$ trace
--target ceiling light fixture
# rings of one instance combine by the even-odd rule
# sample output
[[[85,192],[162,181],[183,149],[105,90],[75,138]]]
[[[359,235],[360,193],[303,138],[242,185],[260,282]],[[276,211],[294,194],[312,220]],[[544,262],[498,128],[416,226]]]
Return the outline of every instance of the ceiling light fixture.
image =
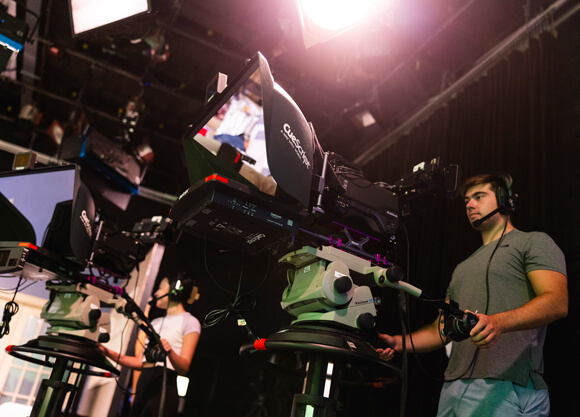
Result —
[[[296,0],[298,9],[304,43],[306,48],[313,46],[318,43],[325,42],[351,29],[384,10],[388,6],[389,2],[382,0]]]

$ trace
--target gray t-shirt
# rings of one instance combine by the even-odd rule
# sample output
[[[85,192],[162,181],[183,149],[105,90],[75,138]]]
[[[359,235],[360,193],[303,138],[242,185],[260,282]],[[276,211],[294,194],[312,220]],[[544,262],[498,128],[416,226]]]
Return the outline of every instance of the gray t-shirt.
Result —
[[[526,274],[532,270],[547,270],[556,271],[566,275],[565,259],[563,253],[547,234],[540,232],[522,232],[518,230],[513,230],[504,236],[491,261],[489,269],[489,306],[486,313],[486,305],[488,300],[486,282],[486,269],[491,255],[497,245],[498,240],[481,247],[455,268],[447,293],[447,298],[458,302],[461,310],[467,309],[490,315],[519,308],[536,296]],[[448,380],[464,377],[469,378],[487,378],[511,381],[524,387],[531,378],[536,389],[546,389],[547,385],[543,379],[543,362],[542,351],[546,333],[546,326],[531,330],[504,333],[492,348],[479,350],[473,368],[469,369],[477,348],[468,339],[461,342],[453,342],[449,363],[444,377]]]

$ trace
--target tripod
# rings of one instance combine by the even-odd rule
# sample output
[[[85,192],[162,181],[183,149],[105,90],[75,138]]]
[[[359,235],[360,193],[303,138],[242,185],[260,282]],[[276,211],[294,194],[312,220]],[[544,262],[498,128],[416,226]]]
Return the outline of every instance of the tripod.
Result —
[[[70,393],[64,412],[65,416],[69,414],[81,381],[80,375],[109,376],[118,375],[119,371],[111,364],[105,358],[98,347],[97,343],[83,338],[59,335],[45,335],[32,340],[20,346],[12,346],[7,349],[9,354],[23,360],[32,362],[42,366],[52,367],[50,378],[42,380],[39,392],[29,417],[61,417],[66,395]],[[78,375],[72,385],[69,381],[72,374]],[[34,355],[45,355],[43,360]],[[91,368],[97,368],[105,371],[96,371]],[[55,361],[49,361],[52,357]]]
[[[401,371],[392,365],[379,359],[375,350],[356,334],[340,328],[316,324],[301,324],[291,326],[272,335],[267,339],[261,339],[252,344],[245,345],[240,348],[240,355],[248,359],[258,360],[263,364],[294,369],[300,368],[301,357],[305,360],[304,384],[302,393],[294,394],[291,417],[335,417],[342,404],[335,398],[331,398],[332,393],[336,397],[337,391],[333,385],[336,380],[335,368],[352,368],[371,381],[388,373],[401,377]]]

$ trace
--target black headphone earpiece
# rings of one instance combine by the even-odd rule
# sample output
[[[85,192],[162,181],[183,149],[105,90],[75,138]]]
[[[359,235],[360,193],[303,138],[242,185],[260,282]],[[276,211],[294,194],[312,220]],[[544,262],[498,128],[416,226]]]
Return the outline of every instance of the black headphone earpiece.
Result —
[[[184,285],[183,283],[186,276],[184,273],[180,272],[177,276],[175,280],[171,285],[168,295],[170,300],[175,301],[179,299],[181,293],[184,289]]]
[[[170,287],[167,293],[158,297],[154,297],[149,302],[150,305],[154,306],[157,300],[167,297],[169,301],[176,301],[185,304],[191,304],[200,298],[199,289],[190,276],[182,272],[170,278],[169,277],[165,277],[169,282]]]
[[[497,177],[498,186],[496,192],[496,197],[498,205],[499,212],[504,215],[510,215],[516,211],[517,194],[514,194],[512,190],[512,185],[513,181],[511,176],[508,174],[501,173],[497,173],[493,175]]]

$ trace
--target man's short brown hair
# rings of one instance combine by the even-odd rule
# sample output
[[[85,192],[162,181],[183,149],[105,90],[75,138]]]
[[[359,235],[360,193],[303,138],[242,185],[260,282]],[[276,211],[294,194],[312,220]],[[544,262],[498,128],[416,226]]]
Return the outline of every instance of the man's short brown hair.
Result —
[[[485,173],[487,174],[479,174],[471,176],[464,180],[461,185],[459,189],[461,196],[465,198],[465,193],[471,188],[478,185],[489,184],[492,191],[497,194],[498,188],[502,188],[506,189],[508,186],[505,179],[499,174]]]

